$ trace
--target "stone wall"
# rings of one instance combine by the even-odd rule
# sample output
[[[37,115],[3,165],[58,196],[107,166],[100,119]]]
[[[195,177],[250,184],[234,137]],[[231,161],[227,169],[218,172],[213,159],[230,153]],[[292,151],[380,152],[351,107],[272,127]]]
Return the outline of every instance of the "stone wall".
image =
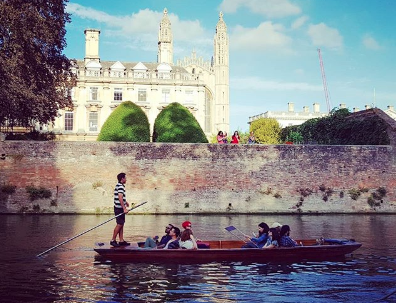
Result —
[[[91,142],[56,142],[6,141],[0,143],[0,213],[32,212],[47,213],[112,213],[113,190],[116,183],[116,175],[120,172],[127,173],[127,197],[129,201],[137,203],[148,201],[145,205],[135,209],[134,213],[336,213],[374,212],[396,213],[396,175],[395,152],[393,146],[330,146],[308,145],[237,145]],[[32,201],[26,190],[27,185],[51,191],[51,198],[39,198]],[[9,189],[16,185],[15,193]]]

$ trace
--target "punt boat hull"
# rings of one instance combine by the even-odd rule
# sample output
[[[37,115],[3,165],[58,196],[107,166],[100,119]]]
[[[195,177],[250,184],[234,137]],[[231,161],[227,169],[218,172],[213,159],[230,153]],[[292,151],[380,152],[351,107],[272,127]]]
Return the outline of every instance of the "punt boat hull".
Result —
[[[135,245],[123,247],[111,247],[108,245],[99,246],[94,249],[102,258],[109,260],[123,262],[139,262],[162,263],[170,262],[173,263],[182,263],[186,262],[201,263],[216,261],[238,261],[261,262],[301,260],[329,260],[341,257],[351,253],[363,245],[352,240],[332,240],[336,242],[325,242],[319,246],[315,240],[298,240],[298,243],[302,243],[302,246],[290,247],[283,247],[271,249],[241,248],[244,242],[240,241],[204,241],[209,248],[203,249],[190,250],[184,249],[145,249]]]

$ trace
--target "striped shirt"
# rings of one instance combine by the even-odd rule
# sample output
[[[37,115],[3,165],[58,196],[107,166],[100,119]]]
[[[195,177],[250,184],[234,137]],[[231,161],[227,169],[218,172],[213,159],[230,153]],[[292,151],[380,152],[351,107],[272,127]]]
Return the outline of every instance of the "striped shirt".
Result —
[[[122,207],[119,200],[118,194],[122,194],[123,196],[123,201],[125,206],[126,200],[126,195],[125,188],[124,184],[120,183],[117,183],[117,184],[114,191],[114,207],[118,208],[122,208]]]

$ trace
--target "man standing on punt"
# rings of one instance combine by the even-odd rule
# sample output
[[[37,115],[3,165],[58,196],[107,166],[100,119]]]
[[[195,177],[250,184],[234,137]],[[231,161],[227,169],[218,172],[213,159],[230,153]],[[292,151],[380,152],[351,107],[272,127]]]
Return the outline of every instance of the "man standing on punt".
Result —
[[[116,216],[119,215],[116,219],[117,226],[114,228],[113,237],[111,241],[110,240],[110,245],[114,247],[131,245],[123,239],[123,232],[125,220],[125,215],[128,211],[129,204],[126,200],[126,190],[125,192],[126,174],[124,173],[119,173],[117,176],[118,183],[117,184],[114,191],[114,212]],[[118,244],[116,240],[118,234],[119,238]]]

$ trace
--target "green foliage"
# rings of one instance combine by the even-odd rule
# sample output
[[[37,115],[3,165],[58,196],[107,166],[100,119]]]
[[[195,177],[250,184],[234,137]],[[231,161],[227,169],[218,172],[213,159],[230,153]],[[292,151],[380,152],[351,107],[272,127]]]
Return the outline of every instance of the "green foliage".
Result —
[[[209,143],[214,143],[212,144],[217,143],[218,143],[217,140],[217,134],[213,134],[209,139]]]
[[[286,142],[293,142],[295,144],[301,144],[303,141],[303,137],[301,133],[297,131],[291,131],[287,137],[286,140]]]
[[[44,141],[50,141],[55,140],[56,136],[53,132],[42,133],[35,130],[28,133],[8,133],[6,137],[6,140],[25,140]]]
[[[295,143],[300,140],[306,143],[337,145],[388,145],[390,142],[387,132],[387,125],[382,119],[377,116],[358,118],[349,117],[351,114],[348,109],[334,109],[328,117],[318,118],[308,120],[301,125],[287,127],[281,130],[281,141],[291,141]]]
[[[299,129],[300,125],[295,125],[291,126],[288,126],[284,128],[281,130],[280,139],[281,142],[292,142],[295,144],[300,144],[304,142],[303,136],[302,135]]]
[[[280,140],[281,128],[277,120],[272,118],[260,118],[260,119],[253,121],[250,126],[250,131],[254,132],[257,143],[266,144],[279,144]]]
[[[153,142],[163,142],[186,143],[209,143],[203,131],[195,117],[185,107],[180,104],[175,102],[170,104],[165,108],[161,112],[157,117],[154,125]]]
[[[65,24],[70,21],[70,16],[65,11],[67,0],[39,1],[29,1],[13,0],[11,1],[0,1],[0,90],[0,126],[8,125],[11,129],[15,126],[32,127],[37,123],[46,124],[53,121],[56,117],[59,109],[74,106],[68,92],[75,84],[75,77],[71,71],[71,62],[63,53],[66,43],[65,37],[66,33]]]
[[[358,189],[353,188],[349,190],[348,193],[350,195],[351,199],[356,200],[358,199],[361,194],[361,191]]]
[[[342,124],[346,121],[345,118],[350,115],[349,110],[347,109],[341,109],[337,110],[333,110],[328,117],[311,119],[302,124],[299,128],[299,132],[301,133],[303,137],[305,142],[313,142],[319,144],[339,144],[337,139],[340,134],[340,128]]]
[[[249,131],[244,132],[240,131],[238,131],[240,137],[240,141],[239,144],[247,144],[248,142],[249,137],[250,135]]]
[[[26,190],[30,197],[30,200],[33,201],[39,199],[46,199],[51,197],[52,195],[51,191],[43,187],[37,188],[33,186],[28,186],[27,185]]]
[[[112,113],[105,122],[98,137],[97,141],[110,141],[133,142],[150,142],[150,129],[148,119],[146,115],[140,107],[130,101],[127,101],[120,104]]]
[[[34,212],[40,212],[40,206],[38,205],[33,205],[32,209],[33,209]]]
[[[16,189],[16,186],[9,184],[5,184],[0,186],[0,191],[6,194],[10,195],[14,193],[15,193]]]
[[[378,194],[382,197],[381,198],[385,196],[386,196],[387,191],[386,190],[384,187],[379,187],[377,190]]]
[[[369,196],[367,200],[368,204],[372,207],[376,206],[380,206],[382,201],[383,197],[385,197],[387,192],[385,188],[383,187],[379,187],[378,189]]]
[[[293,126],[288,126],[281,129],[280,140],[281,142],[285,142],[290,141],[290,137],[292,133],[300,133],[299,129],[300,125],[291,125]]]

